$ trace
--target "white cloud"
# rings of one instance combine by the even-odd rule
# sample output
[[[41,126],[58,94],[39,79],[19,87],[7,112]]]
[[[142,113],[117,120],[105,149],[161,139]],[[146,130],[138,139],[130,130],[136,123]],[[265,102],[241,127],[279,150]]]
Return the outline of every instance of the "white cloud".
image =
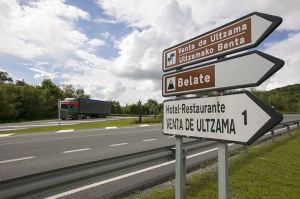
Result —
[[[98,23],[103,23],[106,24],[104,23],[111,24],[115,24],[120,22],[114,19],[101,18],[97,18],[93,20]]]
[[[20,6],[16,0],[1,0],[0,3],[0,53],[5,53],[14,55],[23,58],[28,59],[48,57],[59,60],[60,59],[64,59],[66,55],[70,53],[71,50],[81,47],[88,39],[86,36],[74,28],[74,22],[79,19],[89,20],[89,14],[73,6],[66,5],[63,0],[56,0],[34,1],[27,5]]]
[[[273,43],[269,45],[268,46],[265,50],[265,52],[272,55],[280,58],[284,60],[285,64],[281,70],[280,70],[268,80],[258,88],[263,89],[269,90],[282,86],[291,84],[300,83],[300,74],[299,76],[300,69],[299,71],[300,59],[299,55],[300,49],[300,30],[299,32],[292,34],[290,34],[288,38],[280,42]]]
[[[98,0],[98,4],[103,8],[108,15],[112,16],[117,20],[121,22],[128,22],[129,24],[133,24],[140,27],[147,26],[149,25],[153,17],[157,14],[157,10],[166,3],[165,2],[165,1],[154,0],[148,1],[143,1],[143,2],[135,0],[125,0],[127,1],[112,0],[106,1],[108,0]]]
[[[13,0],[0,0],[0,54],[12,55],[16,57],[24,59],[24,62],[29,61],[30,65],[22,64],[34,73],[34,79],[41,80],[44,78],[58,78],[62,76],[55,72],[48,72],[50,66],[52,70],[58,70],[65,68],[71,73],[75,71],[80,73],[84,70],[88,70],[92,67],[101,65],[104,61],[93,54],[96,48],[105,45],[105,41],[98,39],[90,39],[82,32],[80,27],[76,27],[77,20],[90,20],[90,15],[86,12],[76,7],[66,4],[64,0],[53,0],[31,1],[29,3],[22,5],[17,1]],[[47,62],[49,66],[45,67],[39,63]]]
[[[95,52],[95,50],[96,52],[98,48],[102,46],[102,47],[106,45],[106,44],[103,40],[97,39],[92,39],[88,41],[87,44],[87,51],[91,53]]]
[[[57,73],[53,72],[49,72],[43,69],[39,68],[29,68],[30,70],[35,72],[34,79],[41,81],[45,79],[51,79],[51,80],[57,77]]]
[[[169,3],[165,3],[161,10],[153,19],[151,28],[141,31],[135,31],[122,40],[119,44],[120,56],[115,60],[114,71],[120,76],[125,76],[134,79],[151,79],[155,81],[159,81],[161,73],[161,56],[163,48],[167,47],[169,43],[176,41],[178,42],[187,37],[190,33],[195,31],[196,24],[191,20],[191,9],[185,7],[181,8],[175,1],[170,1]],[[187,28],[182,29],[182,24],[185,24]]]
[[[87,42],[90,46],[91,47],[96,47],[105,45],[105,42],[102,40],[96,39],[92,39]]]

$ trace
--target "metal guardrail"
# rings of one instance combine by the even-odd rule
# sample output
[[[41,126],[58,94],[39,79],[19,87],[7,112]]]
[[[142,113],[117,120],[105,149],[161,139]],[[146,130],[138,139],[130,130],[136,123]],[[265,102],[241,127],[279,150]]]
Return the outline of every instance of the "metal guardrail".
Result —
[[[73,183],[77,183],[81,181],[87,180],[96,176],[106,175],[131,167],[157,161],[167,161],[175,159],[175,145],[170,145],[164,147],[136,153],[121,156],[72,166],[54,170],[7,180],[0,182],[0,198],[34,198],[36,194],[40,194],[43,192],[49,192],[58,188],[68,187]],[[196,150],[216,144],[215,141],[196,140],[190,142],[184,143],[184,147],[186,154],[191,153]],[[284,123],[282,123],[276,126],[276,129],[287,127],[286,132],[290,131],[292,125],[296,125],[300,130],[300,120]],[[268,139],[272,138],[274,142],[277,135],[273,129],[271,132],[271,136],[262,139]]]

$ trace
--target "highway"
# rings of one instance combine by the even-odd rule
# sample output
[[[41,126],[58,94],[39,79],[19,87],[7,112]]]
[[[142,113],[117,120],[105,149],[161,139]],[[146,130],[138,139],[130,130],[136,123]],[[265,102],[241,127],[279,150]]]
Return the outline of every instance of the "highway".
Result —
[[[51,170],[65,167],[109,158],[170,145],[175,143],[175,137],[163,135],[161,125],[142,125],[142,126],[94,129],[87,129],[78,131],[68,130],[70,131],[27,134],[17,134],[5,137],[0,137],[0,181],[1,181]],[[79,196],[83,197],[89,195],[85,198],[93,198],[100,195],[108,196],[125,190],[144,183],[149,179],[154,179],[156,177],[170,176],[174,169],[174,164],[170,164],[162,167],[160,172],[153,170],[137,175],[129,176],[123,179],[117,180],[112,183],[105,183],[105,186],[97,186],[97,188],[90,189],[92,192],[86,190],[78,192]],[[202,152],[208,150],[215,149],[206,153],[202,157],[197,159],[197,161],[203,161],[208,158],[215,156],[216,150],[214,145],[209,148],[204,148]],[[285,114],[283,122],[286,122],[300,119],[300,114]],[[74,195],[63,196],[72,198]],[[192,139],[185,139],[186,142]]]
[[[0,181],[21,176],[64,167],[91,161],[103,159],[164,146],[164,145],[174,143],[174,139],[163,135],[161,132],[161,125],[153,125],[144,127],[122,127],[115,129],[98,129],[75,131],[58,133],[54,132],[49,133],[16,135],[0,138]]]

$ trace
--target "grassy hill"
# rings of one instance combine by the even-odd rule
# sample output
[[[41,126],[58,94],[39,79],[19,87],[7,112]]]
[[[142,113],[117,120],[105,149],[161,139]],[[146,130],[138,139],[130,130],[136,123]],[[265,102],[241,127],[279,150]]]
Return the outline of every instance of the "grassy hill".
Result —
[[[257,91],[253,90],[252,92],[259,98],[269,105],[274,106],[274,108],[281,112],[300,112],[300,84],[293,84],[295,85],[290,85],[268,91]]]

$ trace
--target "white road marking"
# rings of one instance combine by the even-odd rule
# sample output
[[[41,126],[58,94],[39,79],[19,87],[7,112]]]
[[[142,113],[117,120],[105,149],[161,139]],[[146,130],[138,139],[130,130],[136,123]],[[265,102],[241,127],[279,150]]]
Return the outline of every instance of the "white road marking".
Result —
[[[31,159],[36,157],[32,156],[30,157],[25,157],[21,158],[13,159],[8,160],[0,161],[1,164],[6,163],[14,162],[19,161],[30,159]]]
[[[112,126],[110,127],[105,127],[105,129],[117,129],[117,126]]]
[[[55,199],[59,198],[76,193],[82,191],[99,186],[105,184],[116,181],[122,179],[132,176],[142,173],[159,168],[165,166],[172,164],[176,162],[176,160],[172,160],[165,163],[160,164],[143,169],[119,176],[105,180],[101,181],[88,185],[78,188],[68,191],[52,196],[45,198],[48,199]],[[214,148],[212,149],[195,154],[186,157],[189,158],[190,158],[205,154],[210,152],[218,150],[218,148]]]
[[[151,125],[148,124],[143,124],[138,126],[142,127],[147,127]]]
[[[73,129],[68,129],[64,130],[60,130],[55,133],[60,133],[73,132],[75,130]]]
[[[47,132],[43,133],[45,132],[41,133],[30,133],[22,134],[18,134],[18,137],[24,137],[35,136],[52,135],[53,133],[54,132],[45,133]],[[100,129],[86,129],[78,130],[78,132],[92,132],[96,130],[99,131],[104,131],[107,129],[103,128],[98,128]],[[119,129],[131,129],[140,128],[140,126],[125,126],[121,128]],[[150,125],[153,127],[162,126],[160,125]],[[26,129],[24,128],[19,128],[17,129],[11,129],[13,130]],[[159,130],[161,130],[161,128],[156,129]],[[151,129],[149,130],[153,130],[155,129]],[[143,131],[145,131],[144,129]]]
[[[64,154],[69,153],[77,152],[84,151],[91,150],[91,148],[85,148],[81,149],[78,149],[61,152],[64,153],[66,153]]]
[[[156,139],[149,139],[145,140],[141,140],[144,142],[148,142],[158,140]]]
[[[14,134],[0,134],[0,137],[7,137],[12,135]]]
[[[146,130],[141,130],[138,132],[133,132],[129,131],[119,132],[105,133],[93,135],[76,136],[72,137],[58,138],[53,138],[45,139],[35,140],[23,141],[15,142],[11,142],[0,144],[0,146],[7,145],[17,144],[30,143],[40,142],[47,141],[61,140],[70,139],[85,138],[89,137],[106,136],[122,134],[137,133],[146,132],[150,132],[159,130],[161,129],[148,129]],[[18,135],[18,137],[21,137],[23,135]],[[43,133],[43,135],[45,134],[47,133]],[[52,134],[54,133],[49,133]]]
[[[118,146],[127,145],[129,143],[118,143],[120,144],[116,144],[108,145],[111,147]]]

